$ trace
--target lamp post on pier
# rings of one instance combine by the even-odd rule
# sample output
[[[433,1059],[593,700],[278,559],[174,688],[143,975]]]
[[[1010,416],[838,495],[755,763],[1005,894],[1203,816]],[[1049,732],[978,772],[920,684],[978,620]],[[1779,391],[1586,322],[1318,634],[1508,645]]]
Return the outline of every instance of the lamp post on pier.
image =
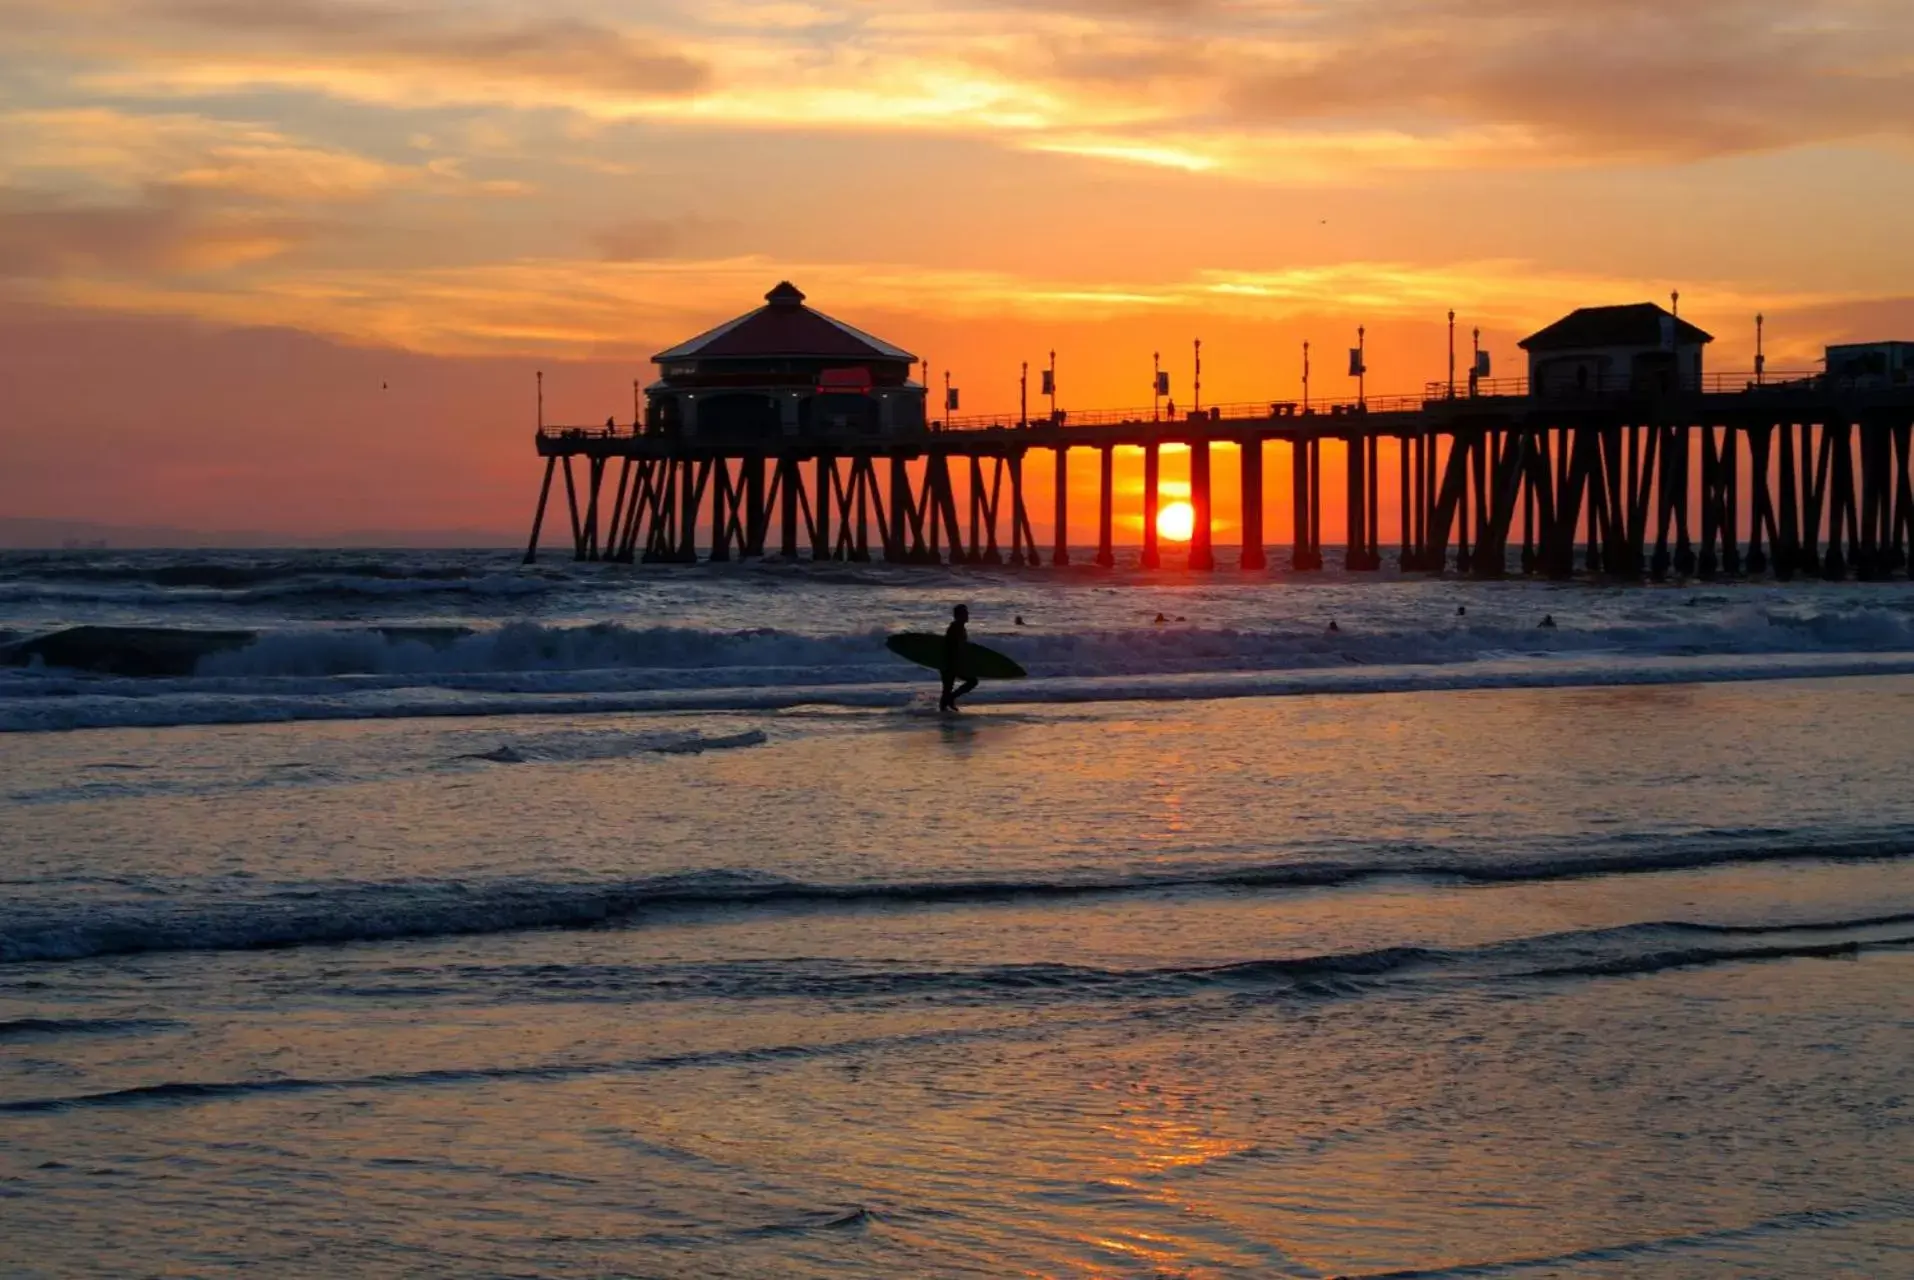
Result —
[[[1469,394],[1471,399],[1476,398],[1478,393],[1482,362],[1480,347],[1480,327],[1475,327],[1472,332],[1472,362],[1469,375]]]
[[[1153,414],[1152,421],[1160,423],[1161,419],[1161,401],[1163,381],[1160,363],[1160,352],[1153,352],[1153,372],[1152,379],[1153,401]]]
[[[1201,413],[1201,338],[1194,340],[1194,372],[1192,393],[1193,399],[1193,410],[1199,417]]]
[[[1673,318],[1670,327],[1670,348],[1674,369],[1673,387],[1678,390],[1684,385],[1684,375],[1680,359],[1679,308],[1680,290],[1671,290],[1671,313]]]
[[[944,399],[944,429],[947,433],[950,428],[950,418],[952,406],[951,383],[951,375],[949,370],[944,370],[943,377],[945,394]]]
[[[1763,384],[1765,370],[1765,357],[1763,343],[1764,316],[1758,313],[1755,318],[1756,333],[1755,378],[1757,387]]]
[[[1451,400],[1456,399],[1455,372],[1455,330],[1456,312],[1451,309],[1447,312],[1448,328],[1448,373],[1447,398]]]
[[[1358,410],[1366,413],[1366,326],[1359,326],[1358,332],[1359,342],[1358,348],[1352,353],[1352,373],[1358,378]]]
[[[1303,412],[1306,416],[1310,410],[1310,342],[1304,341],[1302,345],[1302,404]]]
[[[1049,352],[1049,365],[1044,380],[1044,389],[1049,397],[1050,407],[1050,421],[1053,426],[1057,421],[1056,392],[1056,353],[1054,349]]]
[[[1027,398],[1028,362],[1024,361],[1021,366],[1020,381],[1020,404],[1019,427],[1028,429]]]

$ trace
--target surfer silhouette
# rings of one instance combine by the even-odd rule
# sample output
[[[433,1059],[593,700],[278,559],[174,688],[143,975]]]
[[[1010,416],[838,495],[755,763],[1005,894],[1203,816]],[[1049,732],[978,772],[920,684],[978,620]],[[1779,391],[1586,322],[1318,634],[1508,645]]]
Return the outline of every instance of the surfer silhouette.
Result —
[[[975,688],[978,682],[969,672],[967,628],[968,612],[967,606],[960,604],[953,608],[953,619],[946,631],[944,656],[940,671],[943,689],[939,707],[941,711],[956,711],[958,699]]]

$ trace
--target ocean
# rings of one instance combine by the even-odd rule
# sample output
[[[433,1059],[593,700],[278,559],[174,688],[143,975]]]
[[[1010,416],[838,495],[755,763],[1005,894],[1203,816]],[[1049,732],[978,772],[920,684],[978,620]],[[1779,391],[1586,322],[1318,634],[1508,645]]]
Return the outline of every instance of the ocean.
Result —
[[[511,552],[0,553],[0,1272],[8,1276],[1027,1276],[1914,1277],[1914,583],[1636,587],[1326,575],[809,566],[519,565]],[[889,632],[938,629],[960,601],[976,638],[1022,661],[1031,679],[981,687],[961,717],[937,716],[935,679],[883,649]]]

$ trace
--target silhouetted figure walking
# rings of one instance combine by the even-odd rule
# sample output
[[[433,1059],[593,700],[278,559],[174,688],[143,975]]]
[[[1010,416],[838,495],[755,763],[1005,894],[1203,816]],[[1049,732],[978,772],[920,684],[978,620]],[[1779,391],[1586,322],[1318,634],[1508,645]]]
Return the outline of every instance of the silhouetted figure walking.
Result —
[[[975,688],[978,682],[969,672],[967,629],[968,611],[967,606],[960,604],[953,608],[953,619],[946,631],[944,659],[940,670],[943,690],[939,705],[941,711],[957,711],[957,700]]]

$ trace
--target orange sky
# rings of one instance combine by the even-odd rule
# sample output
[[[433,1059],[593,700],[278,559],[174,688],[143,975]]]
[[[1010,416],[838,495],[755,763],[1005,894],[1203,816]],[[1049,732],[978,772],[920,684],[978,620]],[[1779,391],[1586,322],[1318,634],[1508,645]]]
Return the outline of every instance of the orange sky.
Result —
[[[1683,314],[1717,333],[1711,368],[1748,366],[1756,311],[1767,314],[1771,368],[1810,367],[1826,341],[1914,336],[1913,10],[1901,0],[1577,0],[845,0],[475,0],[0,0],[0,514],[316,534],[360,528],[522,530],[537,478],[528,443],[532,369],[544,367],[553,418],[625,417],[647,354],[749,307],[786,276],[823,309],[926,355],[963,388],[966,412],[1014,407],[1018,362],[1058,350],[1063,408],[1144,404],[1155,349],[1187,402],[1190,339],[1203,338],[1206,402],[1296,396],[1300,342],[1315,343],[1317,395],[1349,395],[1340,351],[1368,326],[1372,393],[1413,390],[1443,373],[1444,312],[1480,327],[1501,372],[1519,372],[1515,340],[1575,305],[1683,297]]]

